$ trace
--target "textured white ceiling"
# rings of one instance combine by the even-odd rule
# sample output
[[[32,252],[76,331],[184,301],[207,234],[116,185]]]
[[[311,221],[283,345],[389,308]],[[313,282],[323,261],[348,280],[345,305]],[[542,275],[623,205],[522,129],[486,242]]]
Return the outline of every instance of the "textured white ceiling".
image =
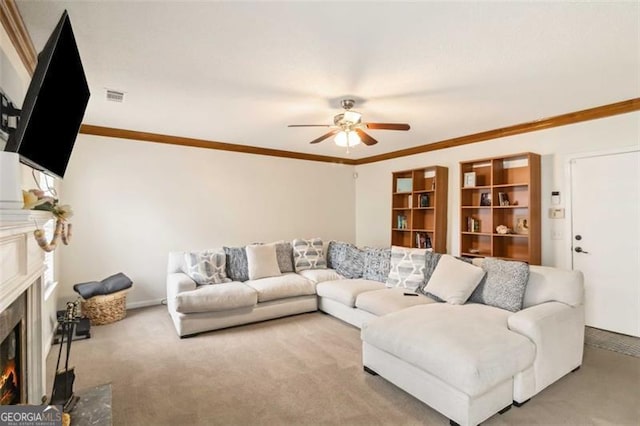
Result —
[[[357,146],[349,157],[360,158],[633,98],[640,96],[640,7],[638,2],[417,2],[154,2],[142,1],[41,2],[21,0],[17,3],[36,47],[40,51],[65,7],[69,13],[92,92],[84,123],[325,155],[345,156],[344,148],[336,147],[330,139],[318,145],[307,144],[327,130],[320,128],[287,128],[288,124],[330,124],[343,97],[354,97],[365,121],[411,123],[410,132],[369,131],[380,143],[373,147]],[[105,101],[105,87],[127,92],[124,105]]]

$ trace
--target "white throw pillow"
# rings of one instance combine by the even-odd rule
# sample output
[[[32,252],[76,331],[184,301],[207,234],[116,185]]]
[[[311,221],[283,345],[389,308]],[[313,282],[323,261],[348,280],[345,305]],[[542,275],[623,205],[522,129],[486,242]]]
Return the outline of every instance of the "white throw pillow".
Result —
[[[424,291],[432,294],[448,303],[459,305],[464,304],[479,284],[486,272],[483,269],[465,262],[460,261],[449,255],[443,255],[439,261]]]
[[[248,265],[248,271],[249,279],[252,280],[269,277],[280,276],[281,274],[277,259],[276,246],[275,244],[266,244],[262,245],[247,245],[246,250]]]
[[[392,246],[391,251],[391,264],[386,284],[387,287],[398,287],[407,289],[413,291],[424,283],[425,254],[428,249],[422,249],[408,248],[396,246]]]

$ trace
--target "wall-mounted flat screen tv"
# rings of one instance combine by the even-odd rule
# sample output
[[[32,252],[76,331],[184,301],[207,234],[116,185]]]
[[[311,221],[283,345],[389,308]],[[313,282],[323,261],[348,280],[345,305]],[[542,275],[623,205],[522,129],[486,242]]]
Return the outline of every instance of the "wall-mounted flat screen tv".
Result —
[[[65,11],[43,49],[38,56],[38,62],[23,103],[17,128],[9,138],[5,150],[18,153],[22,162],[36,169],[60,178],[64,176],[90,95],[89,89],[69,17]]]

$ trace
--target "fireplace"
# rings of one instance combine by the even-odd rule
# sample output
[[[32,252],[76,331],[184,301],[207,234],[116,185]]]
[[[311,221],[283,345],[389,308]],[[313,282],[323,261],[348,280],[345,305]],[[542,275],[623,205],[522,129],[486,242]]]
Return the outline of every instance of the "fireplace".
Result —
[[[37,221],[43,223],[50,218],[50,213],[25,210],[0,210],[0,404],[41,404],[45,393],[45,365],[47,348],[43,339],[43,309],[42,276],[44,269],[44,256],[33,236]],[[51,327],[47,319],[46,327]]]
[[[26,367],[25,363],[26,345],[26,334],[25,330],[26,318],[26,295],[24,293],[0,314],[0,405],[5,405],[26,403]]]

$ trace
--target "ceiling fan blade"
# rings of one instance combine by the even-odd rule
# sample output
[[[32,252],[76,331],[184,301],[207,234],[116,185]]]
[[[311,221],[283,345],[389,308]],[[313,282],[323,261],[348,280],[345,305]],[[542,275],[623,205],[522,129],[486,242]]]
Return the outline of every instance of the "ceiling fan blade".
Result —
[[[364,123],[368,129],[372,129],[377,130],[375,129],[386,130],[399,130],[406,131],[410,129],[410,125],[405,123]]]
[[[370,146],[378,143],[378,141],[360,129],[355,129],[355,130],[360,137],[363,143],[366,145]]]
[[[286,127],[332,127],[332,125],[322,125],[306,124],[302,124],[300,125],[289,125]]]
[[[318,143],[334,135],[340,131],[340,129],[336,129],[329,132],[310,142],[312,144]]]

